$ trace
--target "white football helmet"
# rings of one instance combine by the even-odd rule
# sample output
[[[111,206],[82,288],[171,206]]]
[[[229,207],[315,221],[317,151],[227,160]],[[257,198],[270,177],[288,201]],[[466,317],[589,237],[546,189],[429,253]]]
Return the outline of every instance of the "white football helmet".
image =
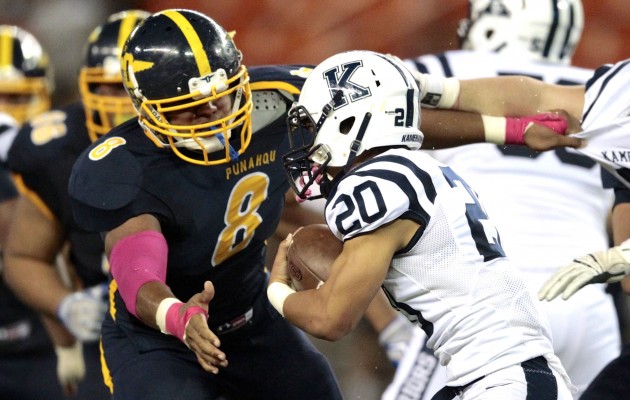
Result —
[[[367,150],[379,147],[402,146],[412,149],[420,148],[423,136],[420,130],[420,91],[412,75],[399,59],[369,51],[348,51],[330,57],[313,69],[303,86],[298,102],[293,105],[288,115],[289,134],[291,150],[284,158],[285,168],[298,196],[304,198],[308,187],[324,173],[327,166],[349,168],[355,158]]]
[[[570,64],[572,56],[579,42],[584,24],[584,14],[581,0],[469,0],[469,12],[468,19],[462,20],[458,31],[462,49],[507,52],[515,54],[524,54],[536,60],[545,60],[550,62]]]

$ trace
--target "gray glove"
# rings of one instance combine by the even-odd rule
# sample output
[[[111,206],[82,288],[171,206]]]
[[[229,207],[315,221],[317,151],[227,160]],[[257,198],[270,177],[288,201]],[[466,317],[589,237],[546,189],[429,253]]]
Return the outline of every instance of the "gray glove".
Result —
[[[418,329],[415,325],[411,324],[404,316],[398,315],[379,333],[378,342],[384,349],[389,360],[394,368],[397,368],[409,346],[409,344],[413,337],[414,331]]]
[[[588,284],[597,283],[609,283],[621,281],[625,276],[630,275],[630,239],[617,246],[604,251],[596,252],[577,258],[570,264],[561,268],[543,285],[538,294],[539,300],[552,300],[560,294],[565,301],[580,289]]]
[[[63,323],[68,330],[79,340],[83,342],[92,342],[98,340],[100,335],[101,324],[107,310],[107,284],[103,283],[71,294],[65,297],[61,302],[57,310],[57,316]]]
[[[57,357],[57,374],[59,382],[62,387],[65,394],[69,396],[73,396],[77,393],[78,385],[85,377],[85,364],[83,354],[82,343],[78,341],[74,345],[67,347],[55,346],[55,350]]]

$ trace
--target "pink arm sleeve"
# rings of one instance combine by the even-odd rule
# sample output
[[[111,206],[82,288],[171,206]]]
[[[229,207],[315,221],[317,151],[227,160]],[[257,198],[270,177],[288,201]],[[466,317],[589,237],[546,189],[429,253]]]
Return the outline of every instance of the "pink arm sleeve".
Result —
[[[167,267],[168,248],[165,238],[159,231],[142,231],[126,237],[116,243],[111,251],[110,260],[110,270],[117,284],[119,292],[129,312],[137,317],[136,306],[137,295],[140,288],[143,284],[153,281],[165,282]]]

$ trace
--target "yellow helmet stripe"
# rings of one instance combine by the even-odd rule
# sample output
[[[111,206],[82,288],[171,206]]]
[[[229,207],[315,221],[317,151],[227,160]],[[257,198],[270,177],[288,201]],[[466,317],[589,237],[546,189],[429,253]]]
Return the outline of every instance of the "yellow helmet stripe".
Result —
[[[138,17],[136,13],[130,13],[129,15],[122,19],[118,35],[117,45],[120,50],[123,47],[125,42],[130,35],[133,29],[135,28]]]
[[[11,34],[11,29],[8,27],[2,27],[0,30],[0,66],[11,66],[13,57],[13,37]]]
[[[211,67],[209,63],[208,56],[203,48],[201,41],[195,30],[185,17],[177,11],[174,10],[164,11],[164,14],[175,22],[185,36],[189,45],[193,52],[199,70],[200,76],[204,76],[210,74],[212,71]]]

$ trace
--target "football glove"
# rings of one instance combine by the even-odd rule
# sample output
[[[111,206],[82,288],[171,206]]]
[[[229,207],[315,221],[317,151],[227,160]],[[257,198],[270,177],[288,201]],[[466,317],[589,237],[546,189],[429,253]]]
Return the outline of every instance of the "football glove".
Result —
[[[83,356],[82,342],[76,341],[74,345],[66,347],[59,346],[55,346],[55,350],[57,357],[57,374],[59,382],[62,387],[65,394],[69,396],[74,396],[78,390],[78,384],[84,379],[85,373],[85,364]]]
[[[621,281],[625,276],[630,275],[630,241],[626,241],[619,246],[613,247],[605,251],[591,253],[573,260],[573,262],[557,271],[543,286],[539,291],[538,296],[540,300],[552,300],[561,294],[564,300],[569,298],[580,289],[588,284],[597,283],[609,283]]]
[[[101,324],[107,310],[107,304],[106,297],[108,288],[106,284],[104,283],[75,292],[63,298],[57,310],[57,316],[63,323],[68,330],[79,340],[83,342],[92,342],[98,340],[100,335]]]
[[[409,346],[409,343],[412,339],[415,329],[419,329],[412,325],[403,315],[398,315],[380,332],[378,340],[380,344],[384,349],[389,360],[394,368],[397,368],[405,353]]]

